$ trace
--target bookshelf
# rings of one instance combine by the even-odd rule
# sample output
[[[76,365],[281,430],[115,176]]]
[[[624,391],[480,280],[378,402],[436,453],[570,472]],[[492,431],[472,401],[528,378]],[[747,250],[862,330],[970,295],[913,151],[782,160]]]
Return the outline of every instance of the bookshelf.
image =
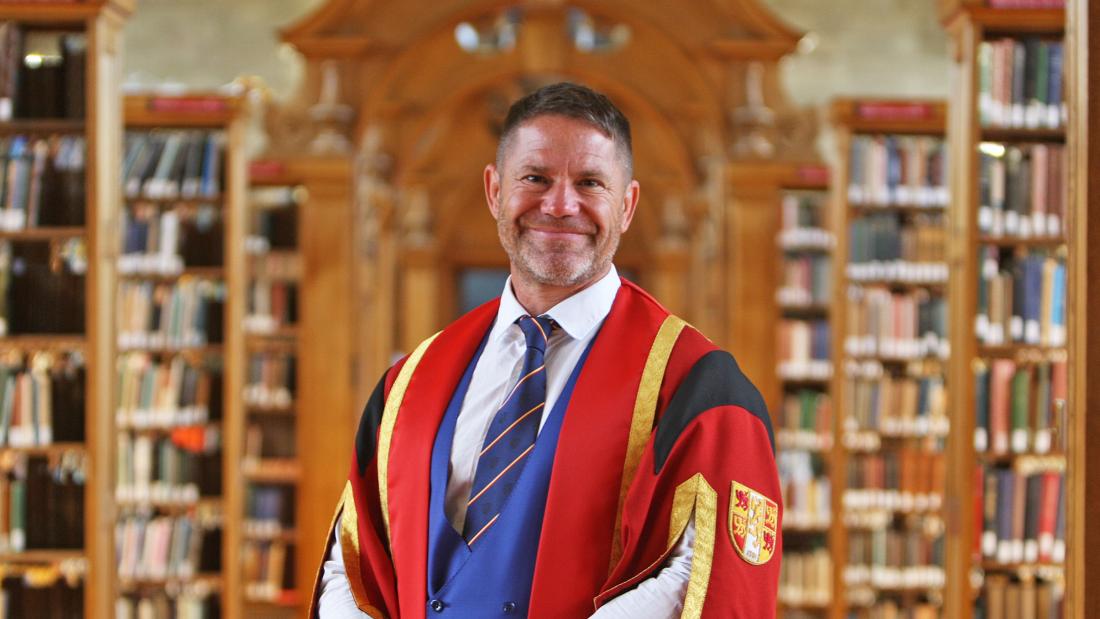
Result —
[[[0,2],[0,135],[5,181],[0,207],[0,436],[0,597],[4,616],[107,616],[112,607],[111,576],[94,566],[109,564],[113,553],[110,468],[113,438],[109,429],[112,393],[114,263],[111,257],[112,224],[117,214],[118,145],[121,125],[118,86],[120,29],[135,5],[130,1],[101,1],[44,5],[30,2]]]
[[[1074,327],[1066,304],[1083,291],[1071,291],[1075,211],[1070,199],[1067,121],[1073,111],[1066,108],[1065,8],[999,8],[997,3],[943,2],[941,14],[954,42],[953,95],[949,134],[954,171],[949,256],[951,267],[951,360],[953,427],[949,448],[949,467],[961,473],[951,479],[949,567],[956,575],[947,587],[947,608],[956,616],[979,615],[994,619],[1021,612],[1026,616],[1059,617],[1066,616],[1066,526],[1068,494],[1066,455],[1079,440],[1069,431],[1074,412],[1067,407],[1075,362],[1066,349]]]
[[[202,94],[183,96],[130,95],[124,99],[125,130],[121,180],[123,209],[118,221],[118,353],[117,362],[118,406],[115,416],[118,461],[114,497],[117,503],[117,617],[240,616],[241,565],[243,534],[244,477],[241,464],[244,439],[244,298],[245,170],[241,105],[238,98]]]
[[[833,184],[836,248],[833,274],[832,357],[836,366],[831,385],[837,429],[831,465],[834,514],[842,514],[835,526],[833,551],[836,585],[831,617],[943,616],[942,599],[945,576],[943,559],[944,521],[942,512],[945,478],[944,441],[948,430],[946,402],[946,265],[942,260],[946,231],[945,212],[948,201],[945,149],[945,107],[942,102],[918,100],[841,100],[833,102],[832,113],[839,157]]]
[[[835,431],[829,387],[832,375],[830,335],[832,256],[835,245],[829,200],[829,169],[818,164],[793,165],[780,183],[781,207],[781,227],[778,238],[780,281],[775,300],[780,317],[777,374],[781,391],[776,432],[777,459],[784,496],[784,561],[780,578],[779,615],[784,619],[827,616],[835,587],[832,545],[834,526],[831,493],[831,464]]]
[[[279,161],[251,161],[249,172],[249,233],[245,243],[248,256],[248,307],[245,321],[248,372],[245,389],[246,433],[243,467],[246,480],[244,522],[244,601],[248,616],[281,617],[302,616],[307,592],[298,583],[302,580],[298,563],[309,563],[298,552],[301,468],[298,445],[298,382],[299,285],[302,269],[298,235],[300,212],[307,192]]]

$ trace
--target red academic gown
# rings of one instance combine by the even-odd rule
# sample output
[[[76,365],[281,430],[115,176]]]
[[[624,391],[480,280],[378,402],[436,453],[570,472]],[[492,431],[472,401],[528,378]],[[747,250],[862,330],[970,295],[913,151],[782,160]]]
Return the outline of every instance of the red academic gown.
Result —
[[[689,520],[694,517],[695,543],[683,617],[760,619],[774,616],[779,573],[782,507],[770,425],[762,398],[729,354],[677,319],[640,288],[624,280],[580,374],[567,409],[556,450],[535,566],[529,616],[534,619],[574,619],[588,617],[597,607],[659,571]],[[429,473],[434,436],[458,381],[495,317],[499,301],[492,301],[462,317],[386,372],[367,405],[361,421],[349,477],[333,526],[340,532],[346,572],[358,606],[373,617],[420,619],[426,615]],[[380,467],[386,484],[380,493]]]

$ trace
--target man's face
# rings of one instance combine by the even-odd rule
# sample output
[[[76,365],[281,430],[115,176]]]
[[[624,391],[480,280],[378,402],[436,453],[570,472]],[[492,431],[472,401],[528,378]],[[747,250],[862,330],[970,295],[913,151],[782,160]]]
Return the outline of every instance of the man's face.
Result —
[[[583,286],[604,275],[608,270],[622,234],[630,225],[639,195],[639,183],[627,177],[627,171],[612,139],[587,122],[557,115],[546,115],[533,118],[516,128],[499,167],[492,163],[485,168],[485,186],[489,208],[497,222],[501,242],[511,261],[513,278],[522,278],[526,283],[557,287]]]

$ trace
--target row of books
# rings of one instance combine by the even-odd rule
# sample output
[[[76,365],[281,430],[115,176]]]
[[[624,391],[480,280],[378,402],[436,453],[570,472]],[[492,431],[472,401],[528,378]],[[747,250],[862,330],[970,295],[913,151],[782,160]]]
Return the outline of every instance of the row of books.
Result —
[[[975,617],[982,619],[1059,619],[1065,616],[1065,585],[1056,579],[1038,579],[1034,578],[1016,579],[1005,575],[993,574],[985,577],[984,586],[975,608]]]
[[[875,454],[864,454],[848,459],[847,487],[842,497],[843,504],[846,510],[864,510],[884,512],[922,512],[938,510],[942,502],[942,491],[946,482],[946,469],[945,458],[942,453],[911,447],[903,447]]]
[[[24,357],[19,354],[7,355],[0,362],[0,446],[21,447],[50,445],[55,442],[83,442],[85,435],[85,403],[84,394],[86,371],[83,356],[79,353],[36,352]]]
[[[298,288],[296,283],[285,281],[274,281],[270,279],[256,278],[250,283],[248,293],[248,313],[245,318],[244,325],[246,332],[254,334],[269,334],[283,328],[294,326],[298,320]]]
[[[219,571],[221,562],[221,523],[215,518],[195,513],[170,516],[145,513],[126,514],[117,520],[115,526],[117,573],[120,580],[130,582],[159,582],[171,580],[189,581],[197,574]]]
[[[146,592],[141,595],[125,595],[118,598],[115,605],[115,619],[156,619],[165,618],[188,619],[218,619],[222,616],[220,596],[208,588],[198,587],[191,587],[180,593],[171,595],[164,591]]]
[[[848,334],[845,339],[845,353],[851,356],[877,356],[895,359],[913,359],[931,357],[946,359],[949,353],[949,344],[947,336],[947,303],[942,295],[934,295],[923,289],[905,292],[894,292],[884,287],[874,286],[849,286],[846,309]]]
[[[1065,521],[1066,517],[1064,467],[1062,462],[1046,462],[1038,461],[1013,468],[994,466],[981,470],[982,480],[976,489],[975,516],[981,519],[981,555],[1000,564],[1035,563],[1062,563],[1065,559]]]
[[[251,189],[249,193],[249,204],[254,207],[251,212],[250,234],[246,240],[246,247],[249,252],[258,254],[271,251],[292,250],[297,247],[298,221],[297,205],[300,198],[299,190],[289,187],[262,187]]]
[[[121,429],[169,428],[202,424],[222,417],[222,374],[214,368],[196,364],[176,355],[168,359],[156,359],[145,353],[133,352],[120,355],[117,360],[118,376],[118,402],[116,410],[116,424]]]
[[[0,582],[0,619],[22,619],[28,617],[58,617],[71,618],[84,617],[84,580],[79,578],[73,579],[62,577],[54,566],[40,566],[30,567],[24,570],[11,570],[10,566],[5,566],[5,572]]]
[[[221,265],[224,260],[224,226],[220,209],[207,205],[183,208],[163,208],[155,203],[137,202],[122,211],[122,254],[118,260],[119,273],[127,274],[177,275],[186,267],[212,267]]]
[[[805,451],[792,450],[778,452],[776,457],[782,491],[784,510],[783,525],[785,529],[820,529],[827,528],[831,521],[831,485],[826,473],[824,462],[820,455]]]
[[[83,239],[73,238],[60,243],[0,241],[0,337],[8,335],[82,334],[85,328],[85,274],[88,256]]]
[[[74,451],[49,457],[18,454],[5,459],[0,477],[0,552],[16,553],[32,549],[78,549],[84,546],[83,506],[84,508],[86,462],[83,453]]]
[[[979,82],[978,111],[981,124],[988,127],[1037,128],[1058,128],[1064,125],[1066,118],[1063,89],[1064,85],[1064,48],[1061,40],[1045,40],[1032,36],[1019,39],[1005,38],[982,41],[978,48],[978,76]]]
[[[259,462],[266,460],[284,460],[296,458],[296,435],[293,415],[280,415],[264,419],[262,423],[256,422],[250,423],[246,431],[243,457],[246,461]]]
[[[883,206],[894,205],[937,208],[944,208],[949,200],[946,171],[948,160],[945,142],[941,137],[900,135],[853,135],[850,148],[848,200],[853,205]]]
[[[295,528],[295,489],[293,485],[279,484],[264,484],[256,483],[247,485],[246,491],[244,527],[246,534],[253,536],[273,536]]]
[[[59,226],[82,226],[84,222],[85,196],[84,178],[85,152],[85,139],[78,135],[55,135],[46,137],[14,136],[0,138],[0,231],[16,231],[28,228]]]
[[[827,305],[831,300],[831,260],[827,255],[816,254],[812,255],[789,256],[783,259],[783,283],[777,291],[777,302],[784,306]]]
[[[168,436],[156,436],[144,433],[119,433],[118,438],[116,499],[122,504],[145,505],[189,505],[204,497],[219,496],[222,491],[221,458],[221,432],[216,426],[175,428]]]
[[[975,371],[975,451],[996,454],[1065,452],[1066,404],[1068,389],[1066,360],[1040,360],[1032,362],[1020,362],[1010,359],[994,359],[977,364]]]
[[[778,239],[779,246],[788,251],[811,250],[828,250],[834,246],[835,238],[828,230],[826,214],[828,195],[823,192],[799,192],[786,194],[783,198],[781,209],[781,228]]]
[[[822,391],[804,388],[793,392],[785,393],[779,412],[779,422],[777,426],[777,441],[782,449],[827,450],[832,444],[832,405],[830,396]]]
[[[284,598],[294,599],[294,560],[295,546],[281,541],[269,541],[249,540],[244,544],[242,553],[243,575],[246,596],[252,599],[270,601],[279,601]]]
[[[119,284],[118,323],[119,348],[124,350],[137,348],[176,349],[220,343],[222,339],[224,307],[227,291],[224,283],[184,276],[175,282],[125,281]]]
[[[979,231],[986,235],[1027,238],[1034,237],[1056,237],[1063,233],[1065,220],[1067,163],[1065,146],[1052,144],[1004,144],[988,142],[980,144],[979,200],[978,221]]]
[[[192,130],[154,130],[141,132],[131,131],[125,135],[125,154],[122,166],[122,181],[126,197],[132,199],[140,197],[155,199],[211,199],[220,197],[223,184],[223,165],[226,138],[224,133]]]
[[[44,28],[34,28],[10,21],[0,22],[0,121],[40,118],[57,119],[82,119],[85,114],[85,88],[87,53],[87,38],[83,33]]]
[[[941,530],[931,531],[917,526],[901,530],[885,529],[869,531],[852,531],[848,541],[848,561],[844,575],[845,583],[850,586],[867,585],[880,588],[905,589],[939,588],[945,584],[944,562],[945,540]]]
[[[939,603],[926,601],[908,602],[900,602],[896,600],[877,600],[873,599],[872,603],[860,609],[862,619],[940,619],[942,613]],[[874,596],[873,590],[870,594]]]
[[[856,264],[879,262],[884,263],[935,263],[944,260],[946,246],[946,231],[943,215],[922,213],[912,216],[895,213],[873,213],[854,218],[849,222],[850,242],[849,263]]]
[[[976,334],[981,343],[992,345],[1011,343],[1058,347],[1066,345],[1066,264],[1064,254],[1043,249],[985,247],[980,248],[981,271],[978,283],[977,297]]]
[[[868,432],[885,437],[912,437],[945,436],[950,428],[947,412],[947,393],[943,374],[905,375],[894,375],[885,372],[876,378],[852,377],[847,378],[850,405],[844,418],[844,430],[847,435]],[[851,444],[846,441],[846,447],[857,448],[858,444]]]
[[[778,337],[778,357],[780,361],[779,372],[784,378],[793,379],[805,378],[826,379],[832,374],[832,365],[829,360],[831,355],[831,326],[827,320],[798,320],[788,319],[780,321]]]
[[[779,581],[778,598],[781,603],[793,605],[826,605],[832,598],[832,561],[828,549],[818,548],[810,551],[788,551],[784,553]]]
[[[254,352],[250,355],[247,372],[244,399],[247,405],[258,407],[285,407],[293,404],[297,381],[296,358],[292,353],[266,351],[264,352]]]

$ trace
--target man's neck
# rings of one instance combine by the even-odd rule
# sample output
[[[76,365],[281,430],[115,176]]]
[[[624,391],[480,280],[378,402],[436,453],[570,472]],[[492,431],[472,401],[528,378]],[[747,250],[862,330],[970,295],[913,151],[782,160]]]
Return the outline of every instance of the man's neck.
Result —
[[[600,281],[610,270],[610,264],[602,272],[583,282],[569,286],[552,286],[539,283],[522,276],[518,276],[514,269],[512,273],[511,284],[514,296],[521,306],[532,316],[540,316],[561,302]]]

